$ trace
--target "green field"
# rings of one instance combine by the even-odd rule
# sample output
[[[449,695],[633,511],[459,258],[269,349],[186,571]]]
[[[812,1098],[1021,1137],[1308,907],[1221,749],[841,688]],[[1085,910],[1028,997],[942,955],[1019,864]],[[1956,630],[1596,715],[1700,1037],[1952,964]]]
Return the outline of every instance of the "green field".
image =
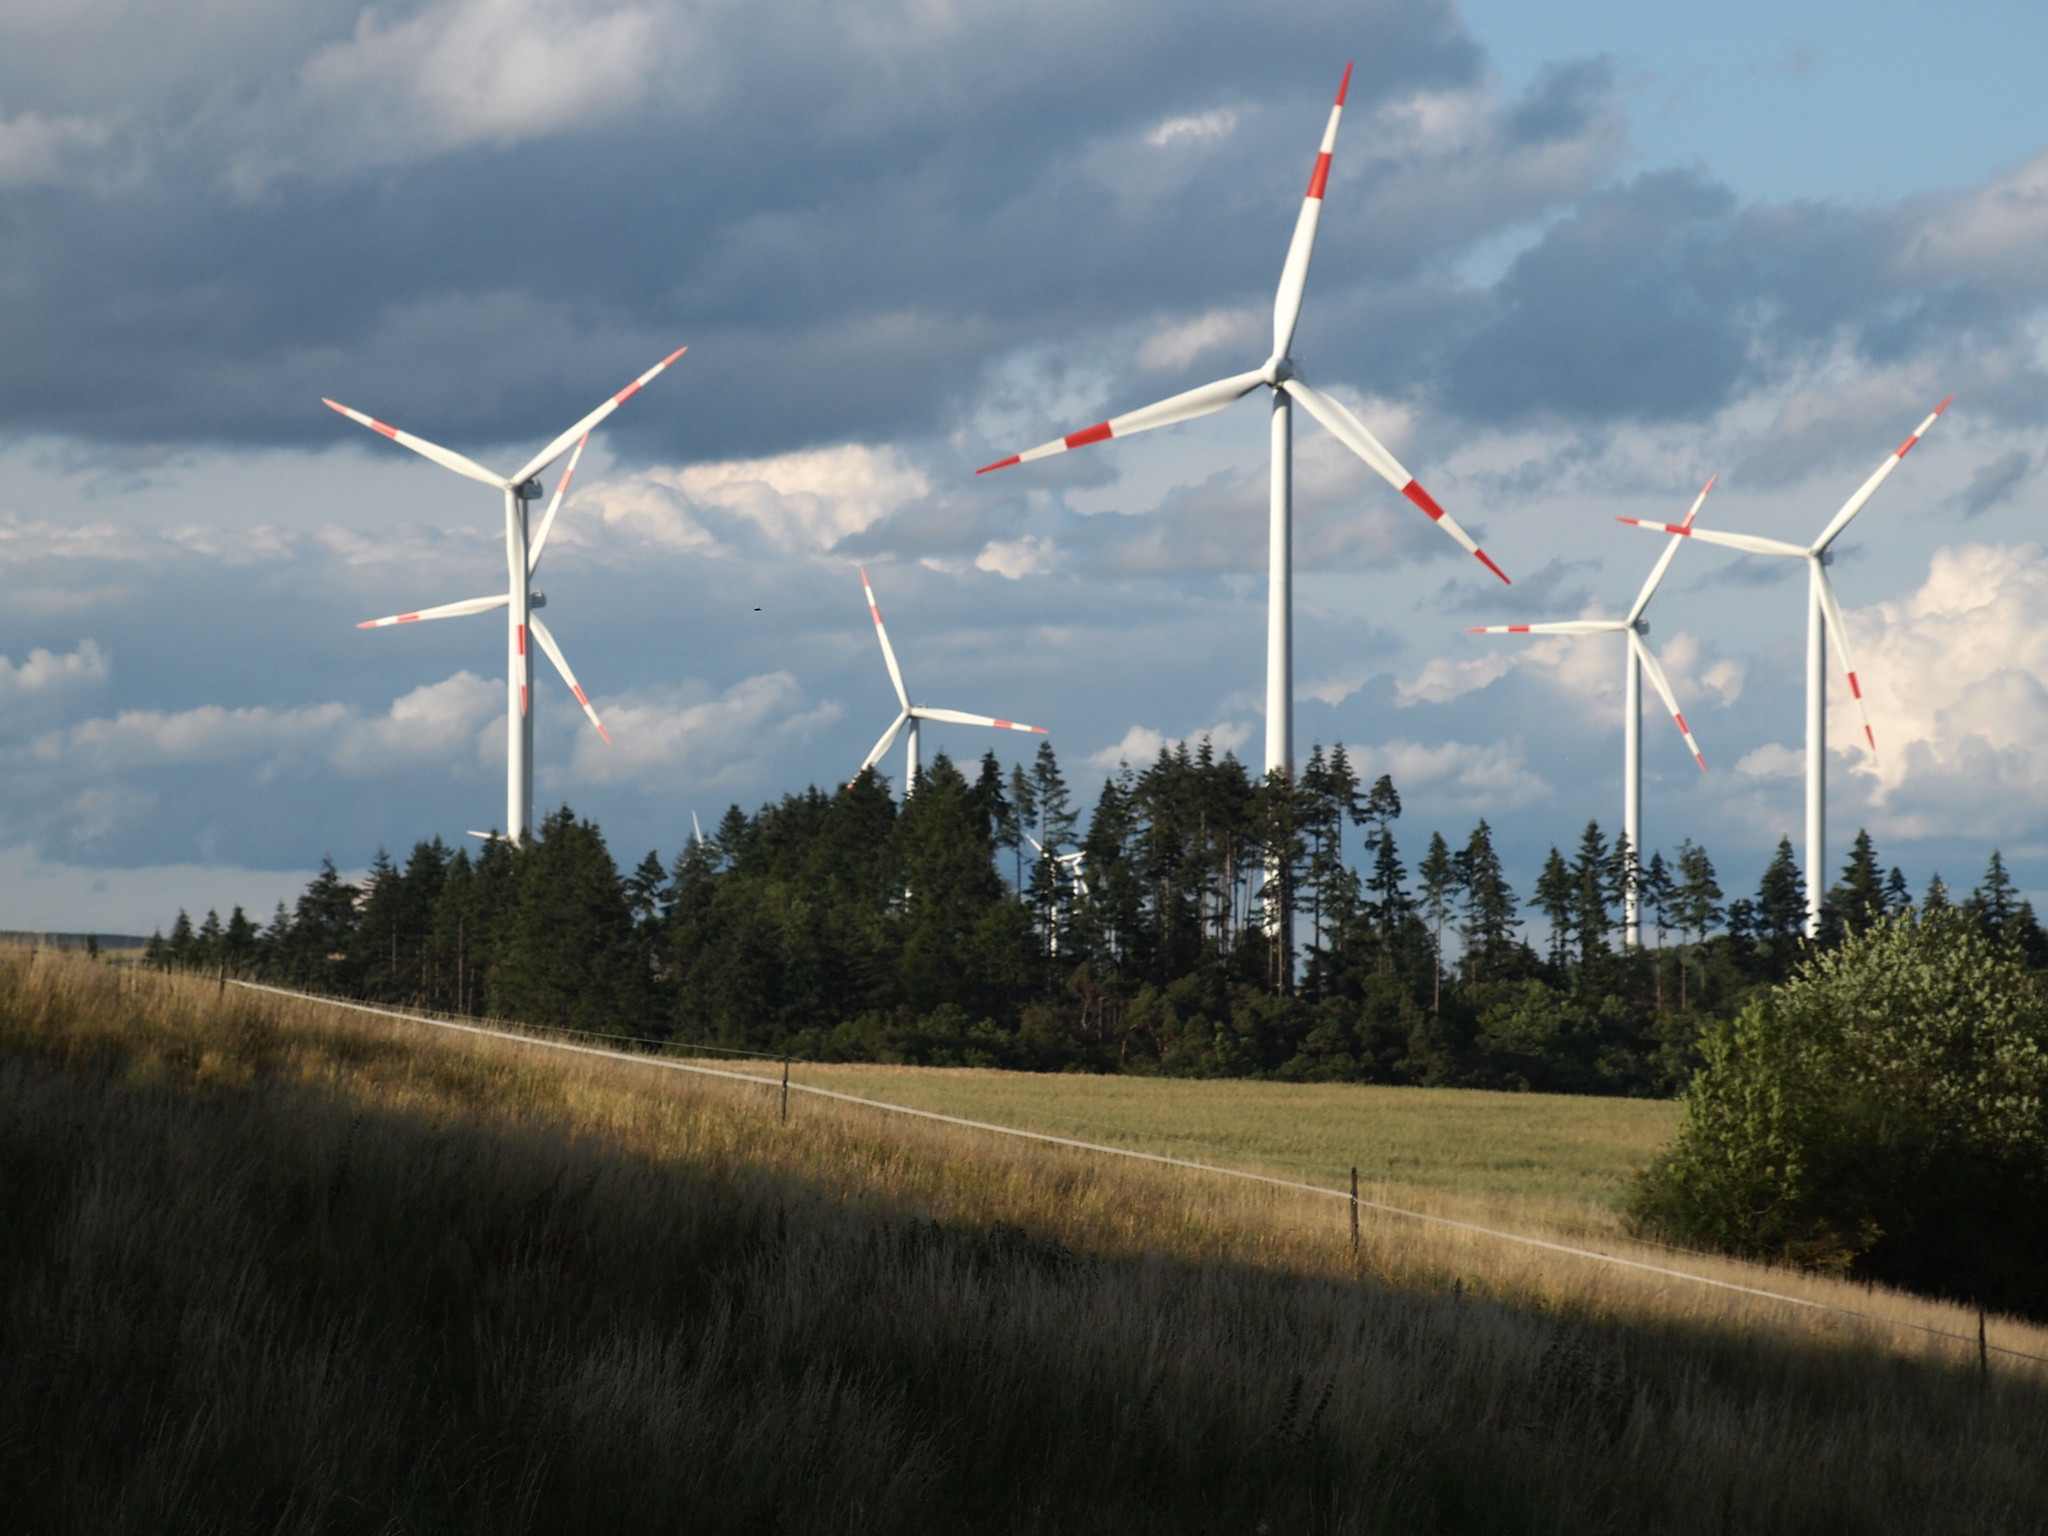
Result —
[[[1595,1226],[1611,1221],[1630,1176],[1671,1140],[1680,1119],[1676,1102],[1363,1085],[1030,1074],[985,1070],[797,1063],[791,1080],[904,1106],[1342,1187],[1355,1165],[1365,1189],[1453,1197],[1459,1205],[1481,1200],[1491,1208],[1518,1207],[1571,1225],[1575,1206]],[[747,1063],[739,1069],[766,1074],[774,1069]]]

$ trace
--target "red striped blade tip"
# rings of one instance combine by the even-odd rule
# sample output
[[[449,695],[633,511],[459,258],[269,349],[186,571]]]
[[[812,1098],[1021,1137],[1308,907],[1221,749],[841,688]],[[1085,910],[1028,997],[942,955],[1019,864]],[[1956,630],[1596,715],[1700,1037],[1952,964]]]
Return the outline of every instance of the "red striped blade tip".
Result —
[[[1511,578],[1480,548],[1473,551],[1476,558],[1483,564],[1505,584],[1512,584]]]
[[[1937,406],[1932,414],[1938,416],[1943,413],[1954,398],[1952,394]]]
[[[983,474],[999,469],[1016,465],[1021,462],[1021,455],[1014,455],[980,467],[974,472],[978,475]]]
[[[1325,196],[1332,157],[1328,152],[1319,152],[1306,193],[1307,200],[1322,200]]]
[[[1353,65],[1352,61],[1347,61],[1334,104],[1339,108],[1345,105],[1349,85],[1352,77]]]

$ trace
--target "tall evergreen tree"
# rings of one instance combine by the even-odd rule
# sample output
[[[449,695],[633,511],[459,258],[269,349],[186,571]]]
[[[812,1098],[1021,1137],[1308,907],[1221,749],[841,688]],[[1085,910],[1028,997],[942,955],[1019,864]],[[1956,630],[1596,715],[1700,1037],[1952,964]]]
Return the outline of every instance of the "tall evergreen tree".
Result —
[[[1443,964],[1443,937],[1444,925],[1459,885],[1459,866],[1440,832],[1433,831],[1425,856],[1418,868],[1419,889],[1424,913],[1431,926],[1435,964],[1432,980],[1432,1011],[1441,1013]]]
[[[1565,965],[1573,947],[1573,921],[1577,908],[1577,891],[1572,871],[1556,847],[1552,846],[1538,877],[1534,890],[1536,902],[1549,923],[1549,958],[1552,965],[1561,969]]]
[[[1822,912],[1822,937],[1824,942],[1837,943],[1849,934],[1860,932],[1883,915],[1886,903],[1884,877],[1872,840],[1867,830],[1859,829],[1839,879],[1824,897]]]
[[[1516,941],[1518,901],[1492,843],[1490,826],[1481,818],[1464,848],[1457,855],[1457,880],[1464,897],[1463,934],[1468,981],[1475,982],[1498,975]]]
[[[1806,906],[1806,884],[1795,857],[1789,838],[1782,838],[1760,881],[1756,903],[1757,936],[1762,939],[1780,940],[1796,936],[1804,927]]]
[[[643,973],[637,961],[633,921],[624,885],[596,826],[563,807],[544,819],[537,838],[517,850],[516,896],[507,921],[498,934],[488,986],[493,1012],[525,1022],[591,1033],[631,1036],[644,1032],[647,1022]]]

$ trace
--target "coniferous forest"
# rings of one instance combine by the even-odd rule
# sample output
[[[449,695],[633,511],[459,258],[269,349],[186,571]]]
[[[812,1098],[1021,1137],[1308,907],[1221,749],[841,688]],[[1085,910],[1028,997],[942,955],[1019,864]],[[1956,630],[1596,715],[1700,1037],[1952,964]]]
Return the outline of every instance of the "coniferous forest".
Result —
[[[711,1045],[814,1059],[1383,1082],[1636,1095],[1673,1094],[1692,1075],[1702,1030],[1883,914],[1957,906],[2037,968],[2048,965],[2048,940],[1995,852],[1979,885],[1953,898],[1938,877],[1918,899],[1861,833],[1828,896],[1818,943],[1803,938],[1805,886],[1787,840],[1746,893],[1691,841],[1644,859],[1594,823],[1549,855],[1526,897],[1506,880],[1485,819],[1451,840],[1435,831],[1402,847],[1401,794],[1388,777],[1364,785],[1341,746],[1315,749],[1294,783],[1260,778],[1204,741],[1110,778],[1089,813],[1074,803],[1050,745],[1007,775],[991,753],[971,777],[941,754],[903,806],[872,771],[834,793],[813,788],[747,815],[737,807],[668,864],[654,851],[624,871],[594,825],[561,808],[523,848],[494,839],[475,852],[425,840],[398,863],[380,852],[361,887],[342,881],[330,859],[297,901],[260,928],[240,910],[152,938],[149,959],[334,994],[670,1044]],[[1623,896],[1634,881],[1643,911],[1643,946],[1622,945]],[[1280,910],[1292,911],[1293,953],[1268,940]]]

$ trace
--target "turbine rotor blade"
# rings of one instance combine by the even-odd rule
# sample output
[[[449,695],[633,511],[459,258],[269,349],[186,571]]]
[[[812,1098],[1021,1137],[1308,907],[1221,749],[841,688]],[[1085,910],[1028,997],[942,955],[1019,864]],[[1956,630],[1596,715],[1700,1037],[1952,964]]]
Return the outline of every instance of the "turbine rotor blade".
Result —
[[[566,467],[529,549],[528,564],[529,577],[536,569],[543,549],[577,465],[588,441],[587,431],[578,441]]]
[[[1264,370],[1254,370],[1198,387],[976,469],[978,475],[1095,443],[1189,420],[1220,410],[1266,381]]]
[[[891,748],[902,729],[912,717],[907,707],[885,732],[861,764],[856,775],[873,767]]]
[[[1651,571],[1627,617],[1631,625],[1640,618],[1665,575],[1679,547],[1679,536],[1673,536]],[[1681,527],[1689,530],[1718,476],[1710,477],[1694,502]]]
[[[463,455],[396,428],[323,396],[322,403],[351,420],[357,422],[444,467],[464,476],[501,489],[516,484],[517,480],[508,481]]]
[[[1811,557],[1808,549],[1784,541],[1743,534],[1728,533],[1683,525],[1670,525],[1629,518],[1616,518],[1617,522],[1655,532],[1696,539],[1700,541],[1751,553],[1803,559]]]
[[[688,350],[683,346],[655,365],[561,434],[522,468],[507,484],[518,485],[547,468],[580,437],[585,436],[621,405]]]
[[[1333,434],[1502,581],[1507,584],[1511,580],[1447,512],[1428,493],[1341,402],[1313,388],[1297,375],[1283,380],[1280,385]]]
[[[1953,400],[1952,395],[1935,408],[1913,433],[1897,448],[1844,504],[1811,547],[1814,553],[1823,552],[1841,532]]]
[[[1467,634],[1548,634],[1580,636],[1624,631],[1630,628],[1629,622],[1621,620],[1579,620],[1542,623],[1468,628]]]
[[[356,627],[363,629],[389,626],[436,619],[465,616],[508,606],[510,599],[508,594],[498,594],[493,596],[471,599],[418,611],[389,616],[359,623]]]
[[[1824,569],[1817,566],[1813,572],[1827,630],[1837,652],[1871,751],[1876,752],[1875,740],[1848,643],[1843,616]]]
[[[939,722],[979,726],[1039,734],[1049,734],[1046,728],[991,717],[951,710],[918,706],[908,710],[911,717]]]
[[[912,708],[902,675],[865,570],[862,566],[860,572],[863,585],[890,677],[907,719]]]
[[[1628,633],[1630,643],[1642,668],[1665,703],[1688,747],[1703,773],[1708,768],[1694,737],[1684,718],[1668,681],[1654,654],[1636,631],[1631,629]]]
[[[537,615],[529,614],[528,627],[569,688],[603,739],[609,744],[610,738],[596,711],[578,682],[553,636]]]
[[[1273,323],[1273,355],[1276,359],[1288,356],[1298,319],[1337,135],[1352,72],[1352,63],[1347,63],[1319,149],[1276,293]]]

